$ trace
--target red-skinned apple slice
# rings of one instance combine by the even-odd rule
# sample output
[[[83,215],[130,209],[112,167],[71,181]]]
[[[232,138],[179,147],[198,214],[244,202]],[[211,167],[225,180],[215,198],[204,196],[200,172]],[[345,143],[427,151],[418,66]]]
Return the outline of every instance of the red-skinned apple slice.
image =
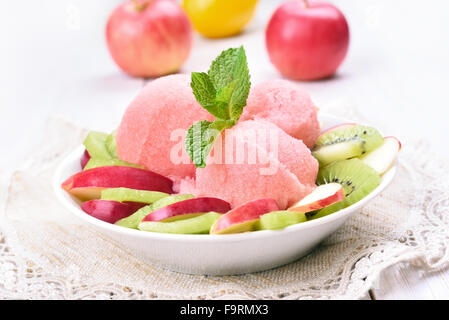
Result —
[[[107,166],[103,167],[99,167],[86,170],[77,173],[68,178],[61,186],[72,195],[83,201],[101,198],[101,191],[107,188],[117,188],[122,187],[140,190],[156,191],[173,194],[172,186],[173,184],[172,180],[151,171],[133,167],[115,166]]]
[[[200,198],[195,198],[177,202],[154,211],[147,215],[142,221],[162,221],[166,222],[181,219],[193,217],[203,213],[210,212],[224,213],[228,212],[231,208],[230,204],[223,200],[217,198],[209,197],[198,197]]]
[[[319,186],[312,192],[301,200],[289,208],[288,207],[288,211],[294,211],[306,213],[312,211],[318,210],[340,201],[344,200],[344,191],[342,185],[335,183],[327,183]]]
[[[84,168],[90,159],[91,157],[87,150],[85,150],[80,160],[81,168],[84,169]]]
[[[402,147],[400,141],[395,137],[385,137],[384,142],[381,146],[375,149],[369,153],[360,158],[364,163],[369,165],[374,169],[381,175],[388,171],[394,163],[401,148]]]
[[[226,234],[253,231],[255,226],[261,215],[274,211],[280,210],[275,200],[273,199],[258,199],[244,204],[236,208],[221,216],[212,226],[210,232],[212,234]]]
[[[81,204],[82,210],[94,217],[101,220],[112,224],[121,219],[125,218],[129,216],[147,204],[135,203],[130,202],[124,203],[108,200],[91,200]]]

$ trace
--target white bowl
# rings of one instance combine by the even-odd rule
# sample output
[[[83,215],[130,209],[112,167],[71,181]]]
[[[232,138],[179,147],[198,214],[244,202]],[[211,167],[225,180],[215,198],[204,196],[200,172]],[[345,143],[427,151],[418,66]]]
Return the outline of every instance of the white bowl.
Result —
[[[193,274],[222,275],[231,275],[247,273],[271,269],[295,261],[308,253],[324,239],[336,230],[352,215],[359,211],[370,201],[382,192],[392,181],[396,172],[396,165],[383,175],[380,185],[367,196],[360,201],[344,209],[322,218],[290,226],[281,230],[271,231],[261,231],[237,234],[223,235],[192,235],[170,234],[148,232],[126,228],[107,223],[93,217],[82,211],[77,201],[61,188],[61,183],[69,177],[80,170],[80,159],[85,147],[81,146],[66,157],[60,164],[55,173],[53,184],[54,190],[59,201],[75,216],[85,221],[113,239],[121,243],[145,261],[179,272]],[[354,122],[332,116],[320,114],[320,119],[326,128],[342,123]]]

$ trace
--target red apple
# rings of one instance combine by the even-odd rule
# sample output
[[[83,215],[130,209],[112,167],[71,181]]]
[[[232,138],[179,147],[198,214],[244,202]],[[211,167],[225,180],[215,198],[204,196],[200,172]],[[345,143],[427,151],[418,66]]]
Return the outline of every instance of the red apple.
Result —
[[[361,157],[362,161],[370,166],[375,170],[381,175],[390,169],[396,160],[398,154],[401,149],[401,144],[399,140],[395,137],[385,137],[382,145],[365,155]]]
[[[212,234],[221,234],[238,233],[252,231],[260,216],[266,213],[280,210],[275,200],[271,199],[258,199],[244,204],[236,208],[221,216],[212,226],[210,232]]]
[[[142,221],[173,221],[182,218],[192,217],[199,214],[207,212],[212,212],[223,213],[228,212],[231,208],[230,204],[223,200],[217,198],[207,197],[200,197],[177,202],[162,208],[154,211],[147,215]]]
[[[342,185],[335,183],[330,183],[318,186],[314,191],[292,206],[287,211],[295,211],[305,213],[312,211],[321,209],[337,202],[341,201],[345,198],[344,191]]]
[[[90,159],[91,158],[90,155],[87,150],[85,150],[80,160],[81,168],[84,169],[84,168]]]
[[[68,178],[61,186],[69,193],[83,201],[101,198],[101,191],[107,188],[114,188],[123,187],[132,189],[164,192],[169,194],[173,193],[172,187],[173,183],[172,180],[151,171],[138,168],[121,166],[107,166],[103,167],[99,167],[86,170],[77,173]]]
[[[271,61],[281,74],[288,78],[298,80],[314,80],[328,77],[334,74],[346,56],[349,44],[349,27],[344,15],[334,6],[327,3],[315,2],[304,0],[297,0],[282,4],[275,12],[269,22],[266,32],[266,46]]]
[[[123,71],[132,76],[139,77],[156,77],[176,72],[189,56],[192,47],[193,35],[191,24],[186,14],[176,1],[166,0],[137,0],[126,2],[118,6],[109,17],[106,28],[106,40],[112,58]]]
[[[81,206],[82,210],[94,217],[103,221],[108,222],[112,224],[121,219],[125,218],[129,216],[147,204],[127,202],[129,203],[123,203],[115,201],[107,200],[92,200],[82,203]]]

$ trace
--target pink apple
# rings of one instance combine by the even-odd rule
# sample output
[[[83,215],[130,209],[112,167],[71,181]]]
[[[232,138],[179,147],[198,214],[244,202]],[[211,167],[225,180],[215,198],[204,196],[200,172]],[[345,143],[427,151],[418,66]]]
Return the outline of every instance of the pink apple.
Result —
[[[211,212],[224,213],[228,212],[231,208],[230,204],[223,200],[217,198],[209,197],[200,197],[177,202],[162,208],[154,211],[147,215],[142,221],[173,221],[182,218],[192,217],[198,215],[202,213]]]
[[[259,219],[261,215],[274,211],[280,210],[275,200],[273,199],[258,199],[244,204],[236,208],[221,216],[212,226],[210,232],[212,234],[220,234],[237,233],[253,231],[254,227]]]
[[[94,217],[101,220],[112,224],[121,219],[125,218],[129,216],[147,204],[129,202],[127,203],[123,203],[115,201],[107,200],[91,200],[81,204],[82,210]]]
[[[86,170],[77,173],[68,178],[61,186],[69,193],[83,201],[94,199],[99,199],[101,196],[101,191],[107,188],[116,188],[123,187],[133,189],[142,190],[157,191],[171,194],[174,191],[172,189],[173,181],[163,176],[148,170],[133,167],[115,166],[106,166],[104,167],[99,167]]]
[[[402,146],[399,140],[395,137],[385,137],[384,142],[381,146],[377,148],[365,155],[361,157],[362,161],[370,166],[375,170],[381,175],[390,169],[394,163]]]
[[[118,6],[109,17],[106,28],[106,37],[108,48],[113,59],[122,70],[133,77],[156,77],[176,72],[187,59],[191,51],[193,36],[191,24],[186,14],[176,1],[164,0],[136,0],[126,2]]]
[[[396,142],[394,143],[396,143],[398,147],[398,151],[400,151],[402,148],[402,144],[398,138],[393,136],[386,136],[388,137],[384,137],[385,142],[390,141],[387,139],[393,139],[391,140]]]
[[[271,61],[281,74],[288,78],[298,80],[314,80],[328,77],[334,74],[346,56],[349,45],[349,26],[343,14],[333,5],[326,3],[303,0],[297,0],[282,4],[275,12],[269,22],[266,32],[266,46]]]
[[[90,159],[91,158],[90,155],[87,150],[85,150],[80,160],[81,168],[84,169],[84,168]]]
[[[318,210],[340,201],[344,200],[345,197],[343,188],[341,184],[335,183],[330,183],[321,185],[314,189],[314,191],[292,206],[287,211],[295,211],[305,213],[312,211]]]

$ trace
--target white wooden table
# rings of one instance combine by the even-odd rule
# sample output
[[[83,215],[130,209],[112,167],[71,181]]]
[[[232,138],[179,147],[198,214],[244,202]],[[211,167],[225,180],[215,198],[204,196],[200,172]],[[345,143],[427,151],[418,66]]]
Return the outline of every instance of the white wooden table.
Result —
[[[119,71],[110,58],[105,45],[104,28],[108,13],[121,1],[117,0],[42,0],[38,1],[0,1],[0,107],[0,141],[4,151],[0,160],[1,170],[11,170],[26,159],[26,155],[39,143],[48,117],[57,115],[89,128],[100,130],[111,130],[116,127],[126,106],[144,84],[145,80],[129,78]],[[401,138],[403,142],[424,139],[430,141],[434,151],[449,157],[449,146],[445,132],[449,106],[447,95],[449,82],[449,34],[448,3],[444,0],[435,0],[427,4],[417,0],[365,0],[359,1],[333,0],[348,18],[352,35],[350,52],[337,77],[330,80],[303,84],[310,92],[317,105],[326,108],[345,106],[353,107],[373,123],[382,123],[386,131]],[[244,34],[233,38],[212,41],[196,37],[193,52],[181,72],[206,70],[210,61],[223,49],[244,44],[247,51],[253,83],[270,78],[278,78],[279,74],[270,64],[264,48],[264,27],[269,16],[280,1],[265,0],[260,3],[256,16]],[[425,275],[418,268],[400,264],[386,270],[365,299],[449,299],[449,271]]]

